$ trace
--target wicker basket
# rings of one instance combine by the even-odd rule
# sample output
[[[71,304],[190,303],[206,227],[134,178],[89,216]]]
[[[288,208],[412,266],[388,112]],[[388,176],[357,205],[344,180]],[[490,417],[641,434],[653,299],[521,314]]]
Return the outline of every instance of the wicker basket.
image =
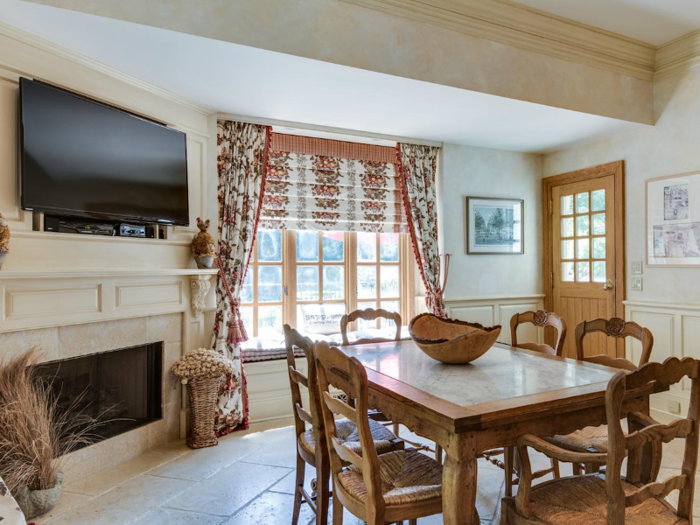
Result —
[[[192,379],[187,384],[188,396],[192,420],[192,431],[187,440],[187,445],[194,449],[214,446],[218,445],[218,440],[215,435],[214,417],[219,390],[220,378],[214,379]]]

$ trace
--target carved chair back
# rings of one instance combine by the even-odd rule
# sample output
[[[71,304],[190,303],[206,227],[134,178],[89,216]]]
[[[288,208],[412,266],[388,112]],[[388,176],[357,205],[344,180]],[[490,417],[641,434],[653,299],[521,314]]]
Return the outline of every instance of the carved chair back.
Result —
[[[633,371],[649,362],[654,341],[651,331],[634,322],[628,322],[620,318],[607,319],[599,318],[589,321],[583,321],[576,326],[575,333],[575,341],[578,360],[588,361],[626,370]],[[583,340],[586,334],[602,333],[609,337],[619,339],[629,337],[639,340],[642,346],[642,351],[639,363],[636,365],[625,358],[613,358],[606,355],[584,356]]]
[[[331,347],[326,342],[319,342],[314,345],[313,355],[316,361],[319,389],[322,400],[322,410],[330,458],[331,471],[334,483],[334,491],[340,491],[338,477],[343,470],[344,464],[351,464],[360,468],[367,493],[365,508],[367,522],[374,522],[384,516],[386,506],[383,498],[378,456],[370,429],[368,414],[369,405],[367,376],[363,365],[354,357],[350,358],[337,348]],[[356,423],[359,435],[362,454],[361,456],[342,443],[336,435],[335,418],[338,414]],[[329,391],[332,386],[343,391],[349,399],[354,399],[355,403],[354,407],[339,399],[334,398]],[[344,506],[350,503],[343,498],[342,490],[333,497],[340,497]]]
[[[567,332],[566,322],[555,313],[543,310],[539,310],[535,312],[531,311],[515,314],[511,319],[511,330],[512,346],[536,351],[551,355],[561,356],[562,354]],[[552,327],[556,332],[555,346],[553,347],[547,344],[532,342],[518,342],[517,337],[517,329],[519,325],[528,323],[532,324],[539,328]]]
[[[308,358],[313,348],[313,342],[308,338],[303,336],[296,330],[285,324],[284,333],[287,356],[288,372],[292,397],[293,413],[297,438],[306,431],[306,424],[310,425],[317,439],[324,434],[316,379],[315,364]],[[302,349],[307,355],[308,375],[304,375],[297,367],[295,358],[294,347]],[[308,410],[303,404],[301,387],[308,389],[309,403]]]
[[[679,359],[672,357],[662,363],[649,363],[630,373],[622,371],[615,375],[608,385],[606,396],[606,409],[609,432],[606,477],[606,488],[608,495],[608,525],[622,525],[625,521],[625,508],[637,505],[652,497],[664,498],[672,491],[679,490],[677,516],[688,520],[692,519],[695,476],[697,467],[700,412],[700,361],[690,358]],[[627,392],[641,389],[653,381],[657,386],[665,388],[681,381],[686,377],[691,380],[691,392],[689,410],[686,418],[678,419],[669,424],[660,424],[645,414],[635,412],[629,420],[639,429],[626,435],[620,423],[623,401]],[[642,448],[649,443],[668,443],[677,438],[685,438],[685,448],[681,474],[669,478],[662,482],[649,483],[635,491],[624,493],[621,472],[623,460],[629,455],[626,479],[629,483],[640,483],[639,461]]]
[[[375,320],[379,318],[383,318],[389,320],[394,321],[396,328],[395,337],[391,339],[382,338],[378,337],[374,338],[365,338],[359,339],[352,343],[353,345],[384,342],[400,341],[401,325],[401,316],[396,312],[392,312],[382,309],[375,309],[369,308],[364,310],[357,310],[345,315],[341,318],[340,327],[342,339],[342,344],[346,346],[350,345],[347,334],[347,330],[348,324],[358,319],[369,320]]]

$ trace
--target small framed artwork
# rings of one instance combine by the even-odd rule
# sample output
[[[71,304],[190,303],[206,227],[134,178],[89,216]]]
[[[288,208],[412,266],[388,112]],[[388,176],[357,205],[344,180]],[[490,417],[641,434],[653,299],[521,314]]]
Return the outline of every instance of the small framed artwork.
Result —
[[[467,221],[467,254],[524,254],[524,249],[524,204],[524,200],[477,197],[466,197]]]
[[[700,266],[700,172],[646,180],[647,250],[647,265],[652,266]]]

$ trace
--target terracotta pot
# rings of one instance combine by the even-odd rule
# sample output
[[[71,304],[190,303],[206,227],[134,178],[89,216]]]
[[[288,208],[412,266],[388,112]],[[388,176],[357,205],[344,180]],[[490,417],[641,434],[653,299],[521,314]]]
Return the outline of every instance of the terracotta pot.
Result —
[[[501,325],[486,328],[481,324],[441,318],[431,314],[425,313],[414,318],[409,325],[409,333],[421,350],[433,359],[449,364],[463,364],[468,363],[482,356],[493,346],[501,332]]]

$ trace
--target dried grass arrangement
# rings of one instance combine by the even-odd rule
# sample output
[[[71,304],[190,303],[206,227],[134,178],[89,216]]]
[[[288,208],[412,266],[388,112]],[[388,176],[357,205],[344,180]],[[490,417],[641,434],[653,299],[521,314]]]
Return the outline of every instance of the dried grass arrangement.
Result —
[[[66,460],[66,455],[78,446],[93,442],[91,432],[97,424],[95,420],[86,416],[77,416],[70,410],[63,410],[59,408],[50,386],[46,380],[39,379],[37,375],[37,352],[32,349],[11,359],[0,362],[0,475],[7,485],[11,493],[18,495],[19,504],[23,508],[21,493],[28,502],[33,491],[46,491],[61,485],[62,478],[61,469]],[[22,509],[29,519],[42,509]]]

